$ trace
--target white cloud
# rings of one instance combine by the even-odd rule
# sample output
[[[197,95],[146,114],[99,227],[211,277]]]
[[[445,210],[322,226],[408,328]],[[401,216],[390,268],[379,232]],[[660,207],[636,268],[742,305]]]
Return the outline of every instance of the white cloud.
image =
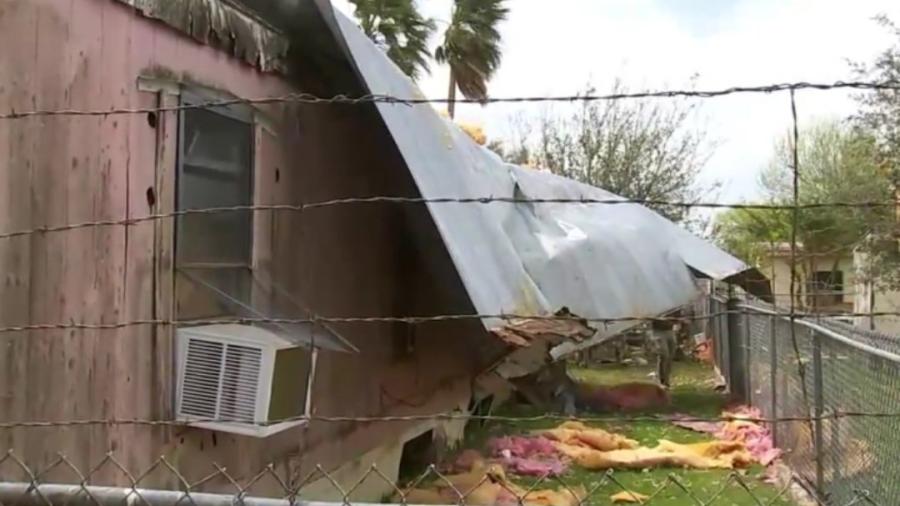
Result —
[[[882,12],[900,21],[900,3],[895,0],[553,0],[509,0],[511,15],[501,30],[504,40],[504,62],[489,87],[494,97],[575,93],[589,80],[603,90],[619,76],[632,88],[684,87],[692,75],[699,74],[696,86],[700,89],[794,81],[826,82],[849,78],[847,59],[867,61],[891,43],[890,35],[871,20],[873,16]],[[703,176],[726,184],[720,200],[731,201],[755,196],[757,173],[768,159],[775,138],[790,127],[789,99],[786,94],[736,96],[706,100],[702,109],[710,132],[720,143]],[[808,91],[798,94],[798,107],[802,123],[817,117],[844,117],[853,111],[853,102],[845,91]],[[506,135],[509,116],[518,111],[528,114],[540,112],[540,105],[460,106],[459,119],[482,123],[490,136]],[[447,70],[438,66],[420,84],[426,96],[442,97],[446,94]],[[443,20],[449,19],[451,0],[421,0],[420,4],[424,14]],[[346,13],[353,12],[346,0],[334,0],[334,5]]]

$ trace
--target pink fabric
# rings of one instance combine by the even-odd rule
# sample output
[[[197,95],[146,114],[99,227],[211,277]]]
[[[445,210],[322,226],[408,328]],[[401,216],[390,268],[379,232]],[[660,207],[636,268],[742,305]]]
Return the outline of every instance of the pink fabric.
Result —
[[[568,465],[559,454],[551,441],[543,437],[507,436],[491,439],[488,443],[492,456],[503,465],[509,471],[515,474],[530,476],[558,476],[563,474],[568,470]]]
[[[728,441],[738,441],[744,443],[751,454],[762,466],[769,466],[781,456],[781,450],[775,447],[770,431],[767,427],[755,422],[745,423],[692,421],[689,416],[680,414],[674,416],[674,425],[698,432],[712,434],[718,439]],[[734,420],[755,420],[763,418],[760,409],[747,406],[740,406],[725,413],[725,416]]]

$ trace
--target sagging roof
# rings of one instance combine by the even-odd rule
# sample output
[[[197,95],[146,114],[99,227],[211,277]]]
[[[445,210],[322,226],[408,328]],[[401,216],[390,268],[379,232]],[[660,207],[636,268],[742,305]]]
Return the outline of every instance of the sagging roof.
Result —
[[[142,15],[162,22],[190,36],[200,43],[214,46],[226,51],[263,71],[284,71],[289,43],[288,39],[269,23],[265,21],[250,8],[229,0],[115,0],[134,9]]]
[[[706,241],[696,237],[646,207],[637,204],[495,203],[478,204],[428,203],[428,209],[475,309],[481,314],[553,315],[564,308],[572,314],[589,319],[651,318],[691,303],[700,294],[692,271],[719,281],[749,271],[747,265]],[[429,106],[377,103],[378,110],[424,199],[486,197],[517,199],[622,199],[612,193],[562,177],[505,163],[497,155],[474,142],[471,138]],[[420,91],[346,16],[334,11],[335,34],[369,93],[399,97],[424,97]],[[624,321],[596,326],[594,337],[588,339],[579,331],[579,338],[554,344],[553,355],[557,356],[595,343],[637,323]],[[488,331],[504,328],[504,320],[485,318],[484,323]]]

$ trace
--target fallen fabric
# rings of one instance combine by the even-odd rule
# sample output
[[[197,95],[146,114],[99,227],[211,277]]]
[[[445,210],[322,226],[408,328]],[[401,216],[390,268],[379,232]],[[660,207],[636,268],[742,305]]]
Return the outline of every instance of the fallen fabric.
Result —
[[[676,443],[666,440],[659,440],[656,449],[669,453],[685,456],[691,455],[705,459],[710,459],[723,464],[729,469],[750,467],[754,462],[754,458],[743,443],[736,441],[715,441],[687,444]]]
[[[560,454],[549,439],[541,437],[508,436],[491,439],[488,443],[492,456],[503,465],[506,470],[517,475],[545,477],[549,476],[560,476],[568,470],[568,464],[560,458]]]
[[[738,441],[744,443],[748,450],[761,465],[768,466],[780,457],[782,451],[775,447],[770,430],[761,424],[751,421],[763,418],[762,414],[759,409],[746,406],[742,406],[724,413],[724,417],[731,420],[722,425],[720,431],[716,433],[716,437],[723,440]]]
[[[584,486],[578,486],[570,489],[569,487],[557,490],[539,490],[529,492],[515,486],[515,490],[519,491],[523,504],[527,505],[542,506],[574,506],[581,505],[587,497],[587,493]]]
[[[558,490],[526,490],[510,482],[501,466],[497,464],[487,464],[476,461],[469,472],[446,476],[420,488],[406,490],[394,497],[394,502],[404,502],[408,504],[419,504],[434,505],[463,503],[474,506],[511,506],[515,505],[536,506],[576,506],[582,503],[587,495],[584,487],[567,488]]]
[[[753,458],[742,441],[714,441],[702,443],[682,444],[664,440],[660,440],[655,448],[640,447],[636,441],[628,439],[623,436],[587,426],[579,422],[566,422],[553,429],[539,432],[552,439],[557,450],[583,468],[595,470],[620,469],[640,469],[660,467],[681,467],[701,469],[733,469],[737,467],[746,467],[753,462]]]
[[[567,445],[585,447],[600,451],[607,451],[623,449],[633,449],[639,446],[638,442],[617,434],[606,431],[602,429],[589,427],[580,422],[571,421],[564,423],[553,429],[538,432],[538,433],[558,443],[562,443]]]
[[[714,457],[704,456],[702,451],[693,448],[689,445],[668,446],[661,441],[661,445],[654,448],[641,447],[627,450],[600,451],[558,443],[557,447],[578,465],[586,469],[593,470],[626,469],[644,469],[666,467],[672,468],[715,469],[732,469],[745,466],[751,457],[743,450],[718,455]]]
[[[395,496],[396,502],[404,502],[408,504],[456,504],[464,500],[468,504],[475,506],[491,506],[495,504],[515,504],[518,500],[513,493],[503,486],[506,479],[503,469],[498,465],[487,466],[482,462],[475,462],[472,469],[468,472],[446,476],[424,487],[406,490],[400,495]]]
[[[633,503],[642,504],[646,501],[650,499],[650,497],[645,495],[630,491],[624,491],[619,493],[611,495],[610,500],[614,503]]]
[[[767,427],[750,420],[757,420],[762,418],[762,413],[756,408],[742,406],[723,413],[724,422],[709,422],[692,420],[686,415],[675,415],[674,425],[698,432],[712,434],[718,439],[726,441],[734,441],[743,443],[757,462],[764,466],[769,466],[779,458],[782,453],[780,449],[776,448],[770,431]]]

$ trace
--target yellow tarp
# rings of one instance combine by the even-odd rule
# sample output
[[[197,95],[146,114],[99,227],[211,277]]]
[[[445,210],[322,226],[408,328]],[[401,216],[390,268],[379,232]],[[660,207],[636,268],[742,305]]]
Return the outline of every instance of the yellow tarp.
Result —
[[[610,500],[615,504],[622,503],[637,503],[642,504],[651,497],[645,495],[634,492],[628,491],[624,491],[610,496]]]
[[[589,448],[600,451],[607,451],[623,449],[633,449],[639,446],[638,442],[617,434],[608,432],[602,429],[589,427],[580,422],[571,421],[562,424],[554,429],[537,432],[541,435],[562,444]]]
[[[615,434],[573,423],[568,422],[542,434],[553,439],[557,449],[581,467],[593,470],[622,469],[640,469],[662,467],[677,467],[701,469],[731,469],[748,466],[753,462],[753,458],[742,442],[718,441],[690,444],[681,444],[661,439],[655,448],[639,447],[636,442]]]
[[[456,504],[461,502],[473,506],[517,505],[521,503],[527,506],[578,506],[586,497],[586,491],[584,487],[565,488],[556,490],[548,489],[530,491],[509,482],[501,466],[494,464],[486,466],[481,462],[476,462],[470,472],[454,475],[450,475],[434,480],[425,487],[403,491],[405,502],[409,504]],[[394,502],[402,502],[398,494],[394,498]]]

